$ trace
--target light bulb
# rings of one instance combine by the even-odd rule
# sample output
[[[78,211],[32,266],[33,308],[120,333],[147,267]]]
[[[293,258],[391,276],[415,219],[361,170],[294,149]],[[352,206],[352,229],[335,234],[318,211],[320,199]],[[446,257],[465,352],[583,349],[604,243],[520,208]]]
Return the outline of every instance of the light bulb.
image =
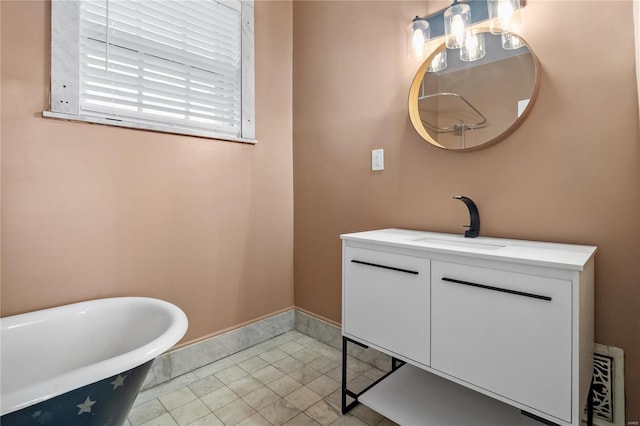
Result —
[[[465,37],[465,41],[460,51],[460,58],[462,61],[469,62],[478,60],[484,57],[486,52],[485,47],[485,41],[483,33],[475,33],[471,31],[468,31]]]
[[[455,1],[453,5],[444,11],[444,23],[446,38],[446,47],[450,49],[456,49],[461,47],[464,41],[464,35],[471,22],[470,9],[469,5]]]
[[[504,32],[518,32],[521,30],[522,20],[520,9],[520,0],[487,0],[488,14],[490,22],[490,30],[492,34],[501,34]]]
[[[444,70],[447,66],[447,52],[445,48],[433,58],[428,68],[427,67],[427,72],[436,72]]]
[[[407,28],[407,48],[408,56],[416,60],[424,60],[428,55],[427,43],[430,38],[430,31],[429,24],[427,21],[416,16],[416,18],[411,22]]]
[[[498,6],[498,16],[502,30],[505,31],[510,31],[511,27],[514,9],[509,0],[500,0]]]
[[[465,41],[465,48],[473,55],[475,55],[478,50],[478,41],[476,36],[470,32],[466,36]]]
[[[415,58],[422,58],[424,51],[424,47],[425,41],[423,33],[420,29],[413,32],[412,43],[413,54]]]
[[[463,21],[461,15],[455,15],[452,19],[452,26],[451,31],[457,45],[461,46],[463,44],[464,40],[465,26]]]

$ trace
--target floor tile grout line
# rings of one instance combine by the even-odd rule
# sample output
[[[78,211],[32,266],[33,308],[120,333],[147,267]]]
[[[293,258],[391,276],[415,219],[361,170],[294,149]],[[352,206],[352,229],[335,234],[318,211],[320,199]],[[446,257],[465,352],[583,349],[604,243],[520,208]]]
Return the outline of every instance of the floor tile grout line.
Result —
[[[335,355],[336,349],[305,335],[291,335],[285,340],[275,340],[287,333],[285,333],[271,339],[207,365],[212,372],[205,376],[189,372],[185,381],[181,376],[175,378],[177,385],[167,387],[165,392],[160,391],[152,398],[138,405],[134,409],[156,399],[164,411],[151,419],[145,419],[141,426],[158,418],[167,413],[175,423],[180,424],[173,411],[197,400],[204,405],[209,412],[189,422],[193,423],[211,414],[219,419],[215,412],[239,400],[254,411],[248,418],[257,413],[266,421],[270,423],[259,411],[282,400],[287,401],[287,397],[296,392],[301,393],[305,389],[312,394],[312,398],[319,398],[310,404],[298,402],[304,407],[293,418],[303,414],[317,422],[310,409],[321,402],[338,417],[329,424],[337,423],[342,417],[339,412],[339,408],[329,400],[338,391],[330,390],[323,390],[322,383],[335,388],[337,381],[328,374],[340,365],[327,354]],[[199,396],[190,386],[197,382],[211,378],[220,379],[216,375],[235,366],[243,374],[235,380],[224,382],[209,393]],[[258,410],[244,398],[261,388],[279,397],[276,401]],[[223,387],[236,398],[227,402],[214,410],[202,400]],[[160,398],[174,392],[178,392],[185,389],[195,397],[174,407],[171,411]],[[363,362],[358,367],[350,381],[360,378],[361,382],[374,381],[365,374],[376,376],[382,372],[375,367]],[[233,391],[229,386],[247,377],[260,383],[259,387],[248,392],[243,392],[243,396]],[[282,395],[268,385],[286,377],[298,385],[295,389],[289,389]],[[280,376],[265,382],[259,380],[251,374],[271,366]],[[275,364],[288,357],[301,363],[300,367],[287,372],[279,369]],[[248,362],[251,358],[256,358],[267,364],[263,367],[249,371],[250,365],[245,364],[246,369],[239,364]],[[332,366],[323,373],[310,366],[315,360],[319,360],[320,368]],[[374,426],[387,420],[373,411],[381,420],[372,424],[362,419],[358,419],[369,426]],[[290,376],[292,372],[305,369],[299,372],[303,383]],[[317,381],[316,385],[308,388],[308,385]],[[296,353],[300,354],[298,358],[291,356]],[[305,372],[312,374],[311,380]],[[155,387],[144,391],[153,391]],[[347,417],[358,417],[347,414]],[[270,353],[261,357],[264,353]],[[301,347],[296,347],[293,343]]]
[[[245,349],[239,352],[232,354],[201,367],[198,368],[184,374],[171,379],[166,382],[145,390],[144,392],[165,387],[171,387],[173,384],[187,376],[191,375],[196,376],[184,385],[186,386],[209,376],[201,377],[198,376],[197,371],[217,363],[221,363],[233,357],[243,353],[247,353],[253,349],[260,345],[265,345],[269,348],[277,345],[277,343],[269,343],[288,334],[292,335],[291,339],[286,340],[283,344],[294,340],[300,336],[295,337],[299,332],[292,330],[273,337],[267,340],[260,342]],[[134,403],[135,406],[148,402],[147,400],[139,404]],[[170,389],[165,393],[170,393],[175,389]],[[238,361],[232,365],[237,365],[238,363],[244,361]],[[165,394],[160,394],[155,397],[157,398]],[[252,356],[247,357],[251,358]],[[263,351],[259,353],[265,352]]]

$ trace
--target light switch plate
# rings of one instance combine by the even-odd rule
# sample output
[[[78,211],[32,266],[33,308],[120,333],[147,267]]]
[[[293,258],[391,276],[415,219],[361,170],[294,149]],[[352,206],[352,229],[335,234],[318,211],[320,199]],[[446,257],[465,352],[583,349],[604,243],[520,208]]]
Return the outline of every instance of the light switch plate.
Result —
[[[374,149],[376,150],[372,150],[372,170],[375,171],[384,170],[384,150],[382,149]]]

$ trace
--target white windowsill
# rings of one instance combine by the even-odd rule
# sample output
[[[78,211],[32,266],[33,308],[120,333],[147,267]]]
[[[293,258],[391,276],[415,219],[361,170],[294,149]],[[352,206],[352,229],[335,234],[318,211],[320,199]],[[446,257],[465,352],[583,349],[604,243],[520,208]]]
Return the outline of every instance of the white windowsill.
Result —
[[[47,111],[43,111],[42,116],[46,118],[53,118],[81,122],[87,122],[97,124],[101,124],[119,127],[158,132],[200,137],[226,141],[254,144],[258,142],[256,139],[250,139],[228,136],[205,131],[182,129],[176,129],[169,126],[165,126],[154,124],[150,124],[120,121],[92,116],[70,114]]]

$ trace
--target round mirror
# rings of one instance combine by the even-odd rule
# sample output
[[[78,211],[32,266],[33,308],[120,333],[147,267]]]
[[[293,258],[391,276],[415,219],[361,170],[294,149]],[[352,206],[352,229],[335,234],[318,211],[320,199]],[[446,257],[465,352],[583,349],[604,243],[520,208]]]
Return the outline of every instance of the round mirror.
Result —
[[[444,43],[435,50],[418,70],[411,87],[409,97],[409,114],[416,131],[426,140],[437,147],[454,150],[473,150],[501,140],[513,132],[528,115],[536,98],[538,86],[538,62],[530,48],[519,36],[509,33],[494,35],[484,29],[467,34],[465,43],[468,48],[446,49]]]

